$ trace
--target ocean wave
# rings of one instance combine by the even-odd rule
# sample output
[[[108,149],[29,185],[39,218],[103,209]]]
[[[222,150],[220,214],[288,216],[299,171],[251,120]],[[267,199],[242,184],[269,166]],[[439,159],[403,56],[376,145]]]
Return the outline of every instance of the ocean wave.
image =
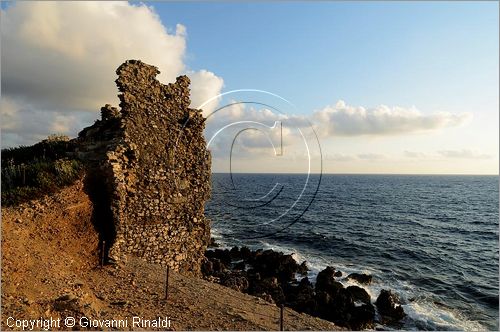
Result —
[[[459,330],[468,331],[479,331],[486,330],[486,327],[476,321],[469,320],[458,312],[451,309],[440,306],[431,302],[412,302],[407,304],[402,305],[409,318],[406,325],[408,329],[425,330],[446,330],[455,331]]]
[[[308,276],[314,282],[318,272],[330,265],[345,274],[339,280],[345,283],[344,276],[354,272],[374,274],[374,284],[365,287],[375,301],[382,288],[390,288],[399,294],[408,313],[403,329],[453,329],[457,330],[498,329],[498,177],[456,177],[372,176],[324,176],[322,187],[313,204],[299,222],[287,230],[272,237],[251,242],[227,238],[222,240],[225,245],[246,245],[253,248],[272,249],[292,254],[298,262],[307,261],[310,270]],[[232,236],[253,232],[272,209],[263,209],[257,213],[241,215],[239,220],[218,224],[225,236],[232,229]],[[217,216],[224,216],[227,210],[223,199],[216,198],[215,203],[207,209],[209,215],[215,211]],[[262,184],[261,175],[246,175],[246,185],[258,187]],[[279,182],[294,181],[295,176],[287,175],[279,178]]]
[[[409,283],[394,276],[388,278],[383,272],[376,268],[343,263],[334,261],[319,255],[310,254],[293,247],[264,241],[260,241],[260,246],[256,245],[254,248],[270,249],[288,254],[292,254],[292,257],[299,263],[306,261],[310,270],[307,276],[314,284],[317,274],[327,266],[332,266],[337,270],[342,271],[342,276],[336,279],[346,287],[353,285],[363,287],[371,297],[373,304],[383,288],[384,289],[390,289],[397,293],[402,301],[402,305],[407,315],[403,328],[410,330],[460,330],[469,331],[484,330],[486,327],[479,322],[468,319],[458,311],[441,304],[436,304],[435,298],[434,294],[427,294],[421,289]],[[374,277],[373,282],[369,285],[362,285],[351,279],[347,280],[345,277],[352,273],[361,273],[370,274]],[[391,328],[386,325],[381,328]]]

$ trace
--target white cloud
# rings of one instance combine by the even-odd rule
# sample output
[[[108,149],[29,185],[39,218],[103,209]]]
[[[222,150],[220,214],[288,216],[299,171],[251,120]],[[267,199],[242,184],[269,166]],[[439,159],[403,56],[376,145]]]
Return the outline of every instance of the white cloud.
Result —
[[[384,154],[372,153],[361,153],[357,155],[358,158],[364,160],[375,161],[382,160],[387,158]]]
[[[72,130],[72,128],[77,121],[77,117],[73,115],[72,115],[55,114],[51,123],[50,127],[50,131],[56,134],[69,134]]]
[[[304,144],[297,129],[300,126],[295,123],[295,117],[288,117],[285,115],[276,113],[265,107],[258,107],[254,104],[250,104],[240,103],[234,100],[229,100],[226,107],[222,107],[218,112],[214,113],[207,119],[205,135],[208,141],[212,140],[210,148],[215,158],[222,156],[226,156],[234,141],[235,149],[240,154],[248,154],[255,153],[272,152],[273,145],[277,153],[281,153],[281,146],[289,148],[292,147],[299,147],[297,150],[303,149]],[[298,152],[294,148],[293,152]]]
[[[489,154],[479,152],[475,150],[467,149],[460,149],[458,150],[442,150],[432,153],[428,153],[413,151],[404,150],[404,156],[408,158],[417,158],[421,160],[431,160],[452,159],[490,159],[494,156]]]
[[[189,72],[188,75],[191,81],[191,107],[198,108],[203,105],[203,111],[205,116],[206,116],[215,110],[220,100],[218,96],[220,93],[224,84],[223,79],[217,76],[214,73],[204,70],[196,72]]]
[[[326,107],[313,113],[312,121],[317,124],[322,136],[349,136],[372,135],[391,135],[415,133],[416,132],[434,130],[461,125],[471,118],[471,113],[452,114],[443,112],[430,114],[424,114],[415,108],[391,107],[381,105],[371,109],[346,105],[345,101],[338,101],[335,105]]]
[[[331,153],[327,152],[323,154],[323,159],[326,161],[339,161],[344,162],[349,161],[353,161],[357,159],[355,155],[342,153]]]
[[[345,162],[358,161],[362,160],[365,161],[378,161],[385,160],[388,158],[386,155],[377,153],[361,153],[355,154],[335,153],[325,153],[322,158],[327,161]]]
[[[2,129],[6,130],[10,130],[16,128],[16,112],[18,112],[20,107],[16,102],[11,99],[7,97],[2,97],[0,100],[0,109]]]
[[[315,112],[310,116],[284,116],[266,108],[257,108],[252,104],[237,103],[237,101],[232,100],[227,102],[229,106],[212,115],[207,122],[207,139],[211,137],[217,130],[230,123],[241,121],[256,121],[271,126],[278,120],[283,123],[283,146],[292,151],[299,151],[303,143],[297,128],[311,132],[310,122],[314,125],[314,129],[322,139],[332,137],[345,136],[350,137],[366,135],[405,135],[423,131],[436,131],[448,127],[459,126],[470,118],[470,114],[457,114],[443,113],[425,114],[414,108],[410,108],[379,106],[372,109],[350,106],[341,100],[333,106],[327,106],[323,110]],[[239,149],[245,153],[256,152],[270,149],[269,137],[274,143],[280,141],[280,131],[268,131],[269,138],[264,133],[254,130],[248,130],[235,141]],[[339,161],[376,161],[387,160],[387,155],[376,153],[370,153],[344,154],[334,153],[327,156],[325,159]],[[227,147],[231,145],[238,130],[242,129],[241,125],[232,131],[228,130],[220,134],[219,141],[212,150],[216,158],[218,153],[227,154]],[[404,156],[417,158],[422,156],[414,152],[406,151]]]
[[[404,152],[404,156],[410,158],[423,158],[427,157],[427,154],[422,152],[413,151],[405,150]]]
[[[443,157],[447,158],[460,159],[489,159],[493,157],[492,155],[477,152],[472,150],[467,149],[463,149],[461,150],[446,150],[438,151],[438,154]]]
[[[2,100],[1,104],[2,112],[1,122],[2,126],[2,147],[24,145],[28,145],[46,138],[51,133],[70,135],[75,133],[82,129],[82,123],[92,123],[96,116],[95,113],[79,111],[71,112],[67,113],[35,109],[28,105],[13,103],[9,105],[9,99],[2,96]],[[14,107],[14,113],[9,110],[10,106]]]
[[[166,29],[152,8],[143,4],[130,4],[126,2],[86,2],[14,2],[1,12],[2,64],[2,99],[7,97],[9,102],[2,102],[2,124],[2,129],[11,131],[11,135],[4,137],[3,145],[14,145],[9,141],[14,133],[17,137],[27,137],[22,144],[33,143],[34,134],[46,136],[54,130],[63,131],[72,128],[71,136],[90,122],[74,124],[84,118],[91,119],[85,112],[92,111],[95,119],[101,106],[107,103],[118,104],[115,69],[127,59],[138,59],[158,67],[161,73],[157,78],[164,83],[171,82],[186,70],[184,59],[186,47],[186,27],[177,23],[175,30]],[[208,71],[190,72],[193,79],[193,100],[206,99],[211,93],[219,94],[223,80]],[[55,121],[45,126],[26,123],[35,121],[40,113]],[[23,106],[13,111],[11,103],[16,103]],[[35,129],[35,133],[27,132],[27,127]]]

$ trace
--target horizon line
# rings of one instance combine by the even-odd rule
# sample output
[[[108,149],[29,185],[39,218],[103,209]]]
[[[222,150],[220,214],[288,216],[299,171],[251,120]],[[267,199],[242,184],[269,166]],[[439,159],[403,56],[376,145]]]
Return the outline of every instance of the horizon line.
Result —
[[[499,173],[348,173],[324,172],[320,173],[316,172],[312,172],[308,174],[315,175],[369,175],[397,175],[401,176],[405,175],[410,176],[499,176]],[[232,172],[224,172],[212,171],[211,174],[268,174],[289,175],[293,174],[302,175],[306,175],[309,173],[293,172]]]

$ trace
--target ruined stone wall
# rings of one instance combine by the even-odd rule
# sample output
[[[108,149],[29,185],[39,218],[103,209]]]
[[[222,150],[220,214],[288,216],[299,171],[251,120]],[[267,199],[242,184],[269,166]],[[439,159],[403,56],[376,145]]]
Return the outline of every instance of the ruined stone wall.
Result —
[[[91,175],[98,182],[102,181],[105,194],[109,199],[110,217],[112,221],[112,237],[108,252],[111,259],[120,261],[130,254],[141,257],[150,262],[168,265],[177,270],[199,274],[201,261],[210,238],[209,222],[204,215],[204,205],[210,194],[210,157],[203,134],[205,120],[200,110],[190,109],[189,78],[181,75],[174,83],[163,85],[155,78],[159,72],[157,68],[137,60],[130,60],[118,67],[116,83],[120,92],[120,110],[107,105],[101,109],[101,119],[92,126],[85,129],[79,134],[80,156],[88,162]]]

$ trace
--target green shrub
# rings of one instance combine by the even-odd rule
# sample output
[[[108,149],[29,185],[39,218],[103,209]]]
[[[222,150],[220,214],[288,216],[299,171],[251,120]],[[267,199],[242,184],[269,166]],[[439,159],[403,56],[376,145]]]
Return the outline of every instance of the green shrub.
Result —
[[[2,191],[1,197],[2,201],[2,206],[9,206],[16,205],[39,197],[43,194],[39,189],[31,187],[19,187],[12,190],[6,192]]]
[[[62,158],[67,157],[68,153],[74,151],[76,144],[75,142],[67,140],[67,137],[63,136],[55,136],[51,135],[46,139],[31,146],[21,146],[13,148],[2,149],[1,154],[2,168],[6,165],[12,164],[17,165],[30,163],[34,161],[55,160]]]
[[[52,193],[70,184],[82,176],[83,166],[80,161],[66,157],[68,153],[74,151],[74,143],[68,141],[66,137],[52,136],[48,139],[31,146],[24,146],[2,150],[1,193],[2,205],[6,206],[15,205],[30,200],[38,198],[48,193]]]

